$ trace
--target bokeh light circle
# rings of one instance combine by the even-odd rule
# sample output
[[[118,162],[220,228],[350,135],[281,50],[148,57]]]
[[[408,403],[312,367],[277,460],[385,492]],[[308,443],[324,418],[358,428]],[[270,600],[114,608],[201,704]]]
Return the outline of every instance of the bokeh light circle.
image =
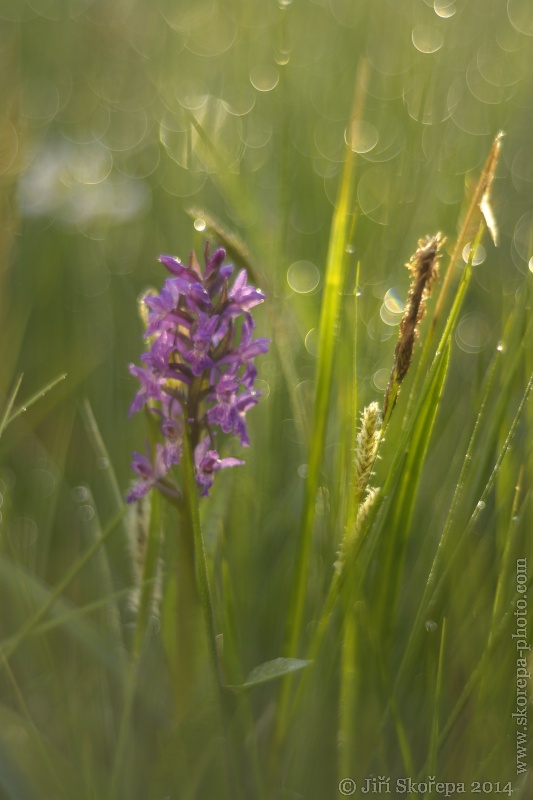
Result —
[[[311,262],[304,260],[300,260],[292,263],[287,272],[287,281],[291,289],[298,294],[307,294],[313,292],[317,287],[320,281],[320,274],[316,265]]]

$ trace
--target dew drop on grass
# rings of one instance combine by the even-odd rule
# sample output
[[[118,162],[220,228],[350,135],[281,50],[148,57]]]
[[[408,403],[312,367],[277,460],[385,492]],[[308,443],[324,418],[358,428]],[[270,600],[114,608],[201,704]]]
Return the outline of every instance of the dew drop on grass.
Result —
[[[109,463],[108,459],[104,457],[100,457],[97,461],[97,467],[102,470],[108,469],[109,467]]]
[[[481,511],[485,509],[486,505],[486,503],[485,502],[480,500],[477,504],[476,508]]]
[[[533,273],[533,257],[529,259],[528,266],[529,271]]]
[[[308,473],[308,464],[304,463],[298,467],[298,476],[304,479],[307,477]]]
[[[435,631],[437,628],[437,624],[435,621],[431,620],[427,620],[425,623],[425,627],[426,631],[431,633]]]
[[[505,343],[501,341],[500,341],[497,346],[496,348],[498,352],[504,353],[506,349]]]
[[[206,221],[200,218],[197,218],[194,222],[194,227],[196,231],[203,232],[206,228]]]

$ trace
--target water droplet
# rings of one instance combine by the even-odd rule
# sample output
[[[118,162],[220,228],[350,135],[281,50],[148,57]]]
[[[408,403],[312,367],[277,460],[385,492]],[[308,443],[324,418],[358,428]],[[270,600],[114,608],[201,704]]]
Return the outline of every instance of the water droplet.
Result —
[[[504,342],[502,341],[500,341],[497,346],[496,348],[497,350],[498,351],[502,353],[506,351],[506,346]]]
[[[308,464],[304,463],[299,466],[297,472],[298,470],[298,475],[302,478],[306,478],[308,474]]]
[[[345,249],[346,252],[350,254],[352,254],[354,253],[356,249],[354,245],[352,244],[348,244]]]
[[[87,522],[93,519],[95,513],[94,509],[91,505],[85,504],[78,507],[78,516],[82,521]]]
[[[478,244],[472,259],[472,265],[476,266],[480,264],[485,260],[486,254],[485,248],[480,244]],[[469,261],[472,248],[472,243],[468,243],[463,249],[462,254],[463,261],[466,263]]]
[[[528,265],[529,271],[533,273],[533,257],[529,259]]]
[[[28,517],[19,517],[12,522],[11,529],[11,534],[18,545],[22,547],[30,547],[34,545],[37,539],[38,533],[38,528],[34,520]]]
[[[109,467],[109,463],[108,459],[104,457],[100,457],[97,461],[97,467],[102,470],[108,469]]]
[[[517,522],[519,521],[519,517],[518,515],[514,515],[512,518],[512,522],[516,523]]]
[[[274,58],[275,62],[280,66],[284,66],[288,64],[290,59],[290,52],[285,50],[277,49]]]
[[[477,504],[476,508],[481,511],[482,510],[484,510],[486,506],[486,504],[485,502],[480,500]]]
[[[194,227],[197,231],[202,232],[206,229],[206,221],[200,218],[197,218],[194,222]]]
[[[434,632],[437,628],[437,624],[435,621],[431,620],[427,620],[425,623],[425,627],[426,631],[430,632]]]
[[[74,502],[81,503],[86,501],[89,497],[89,492],[86,486],[80,485],[72,489],[71,495]]]

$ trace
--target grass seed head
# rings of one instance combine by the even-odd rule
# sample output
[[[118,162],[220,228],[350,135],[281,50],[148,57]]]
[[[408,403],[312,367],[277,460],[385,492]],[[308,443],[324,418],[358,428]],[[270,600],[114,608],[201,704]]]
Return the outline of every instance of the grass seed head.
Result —
[[[440,250],[445,240],[441,233],[419,240],[417,250],[406,265],[411,273],[411,283],[402,319],[400,323],[399,335],[394,354],[394,362],[385,397],[383,413],[385,417],[391,411],[395,404],[400,385],[404,379],[411,364],[414,345],[418,333],[418,329],[426,310],[426,301],[438,276],[438,265]]]

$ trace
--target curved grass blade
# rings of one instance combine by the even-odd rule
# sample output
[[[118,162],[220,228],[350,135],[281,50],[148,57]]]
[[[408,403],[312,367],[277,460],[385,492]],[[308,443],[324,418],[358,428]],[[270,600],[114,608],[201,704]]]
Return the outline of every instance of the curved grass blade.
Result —
[[[22,382],[23,378],[23,374],[21,374],[17,380],[16,384],[9,397],[1,419],[0,420],[0,438],[4,430],[7,426],[13,417],[10,417],[12,409],[14,404]]]
[[[281,657],[264,663],[254,668],[240,685],[227,685],[226,688],[236,691],[247,690],[279,679],[288,674],[294,673],[302,670],[313,663],[309,660],[285,658]]]
[[[12,413],[7,421],[6,426],[23,413],[24,413],[57,385],[67,378],[67,374],[63,373],[35,393],[26,401]],[[2,429],[0,425],[0,434]]]
[[[72,566],[63,578],[50,593],[47,599],[43,604],[26,622],[22,627],[2,648],[0,652],[2,659],[9,659],[19,648],[39,623],[43,620],[59,598],[87,563],[92,559],[113,533],[123,517],[126,509],[122,508],[109,523],[98,540],[96,540]]]

